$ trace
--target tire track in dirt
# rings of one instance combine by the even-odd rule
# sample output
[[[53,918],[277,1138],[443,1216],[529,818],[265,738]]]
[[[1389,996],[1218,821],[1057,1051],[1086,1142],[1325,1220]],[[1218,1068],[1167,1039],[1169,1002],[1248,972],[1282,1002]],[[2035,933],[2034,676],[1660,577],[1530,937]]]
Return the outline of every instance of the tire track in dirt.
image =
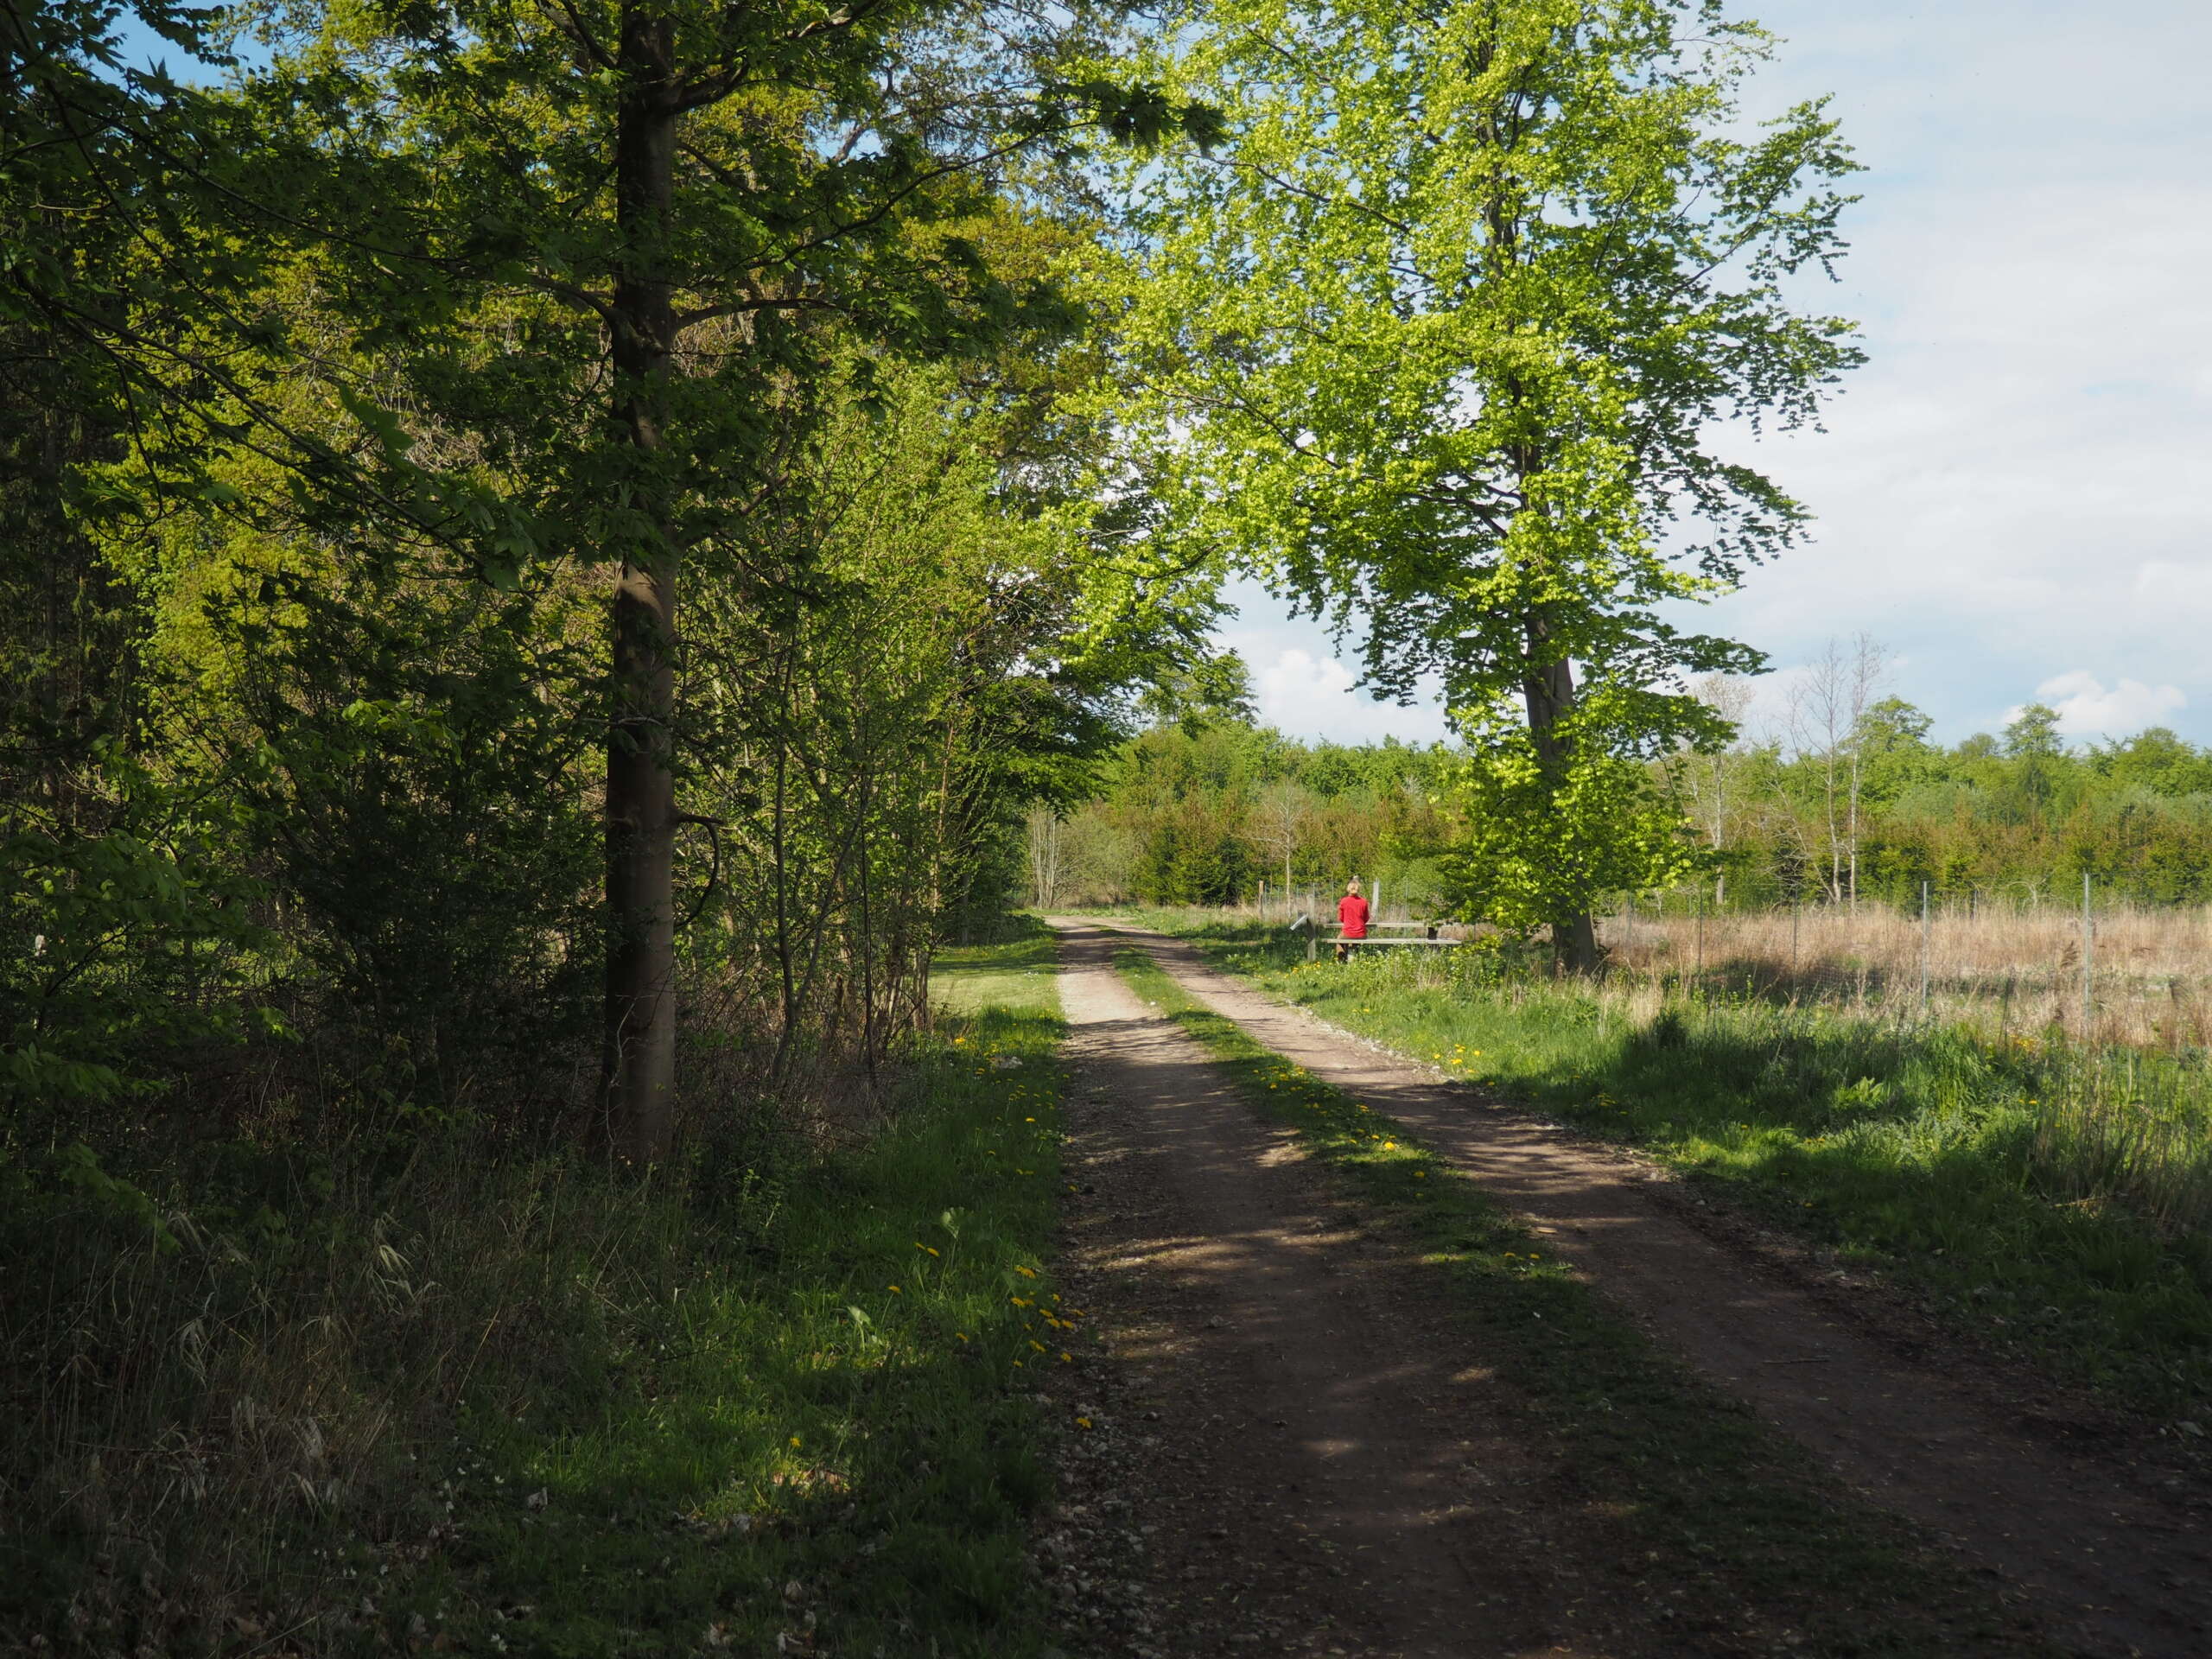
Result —
[[[1277,1052],[1395,1119],[1500,1201],[1533,1221],[1549,1243],[1650,1333],[1808,1447],[1870,1500],[1927,1525],[2031,1596],[2081,1653],[2197,1659],[2212,1653],[2212,1541],[2200,1492],[2170,1491],[2173,1472],[2076,1454],[2024,1433],[1997,1404],[1942,1371],[1900,1357],[1776,1267],[1718,1243],[1678,1217],[1647,1188],[1644,1171],[1536,1121],[1485,1103],[1472,1091],[1266,996],[1210,968],[1194,946],[1142,930],[1118,928],[1204,1003]],[[1087,923],[1056,923],[1077,938]]]
[[[1086,1378],[1077,1408],[1096,1429],[1078,1435],[1070,1503],[1041,1541],[1065,1602],[1104,1601],[1122,1609],[1118,1630],[1092,1626],[1084,1644],[1100,1651],[1163,1656],[1303,1652],[1417,1658],[1652,1651],[1615,1620],[1587,1618],[1593,1598],[1576,1554],[1517,1493],[1540,1476],[1540,1459],[1490,1430],[1489,1381],[1437,1313],[1393,1284],[1390,1255],[1363,1243],[1289,1134],[1262,1125],[1197,1044],[1146,1007],[1111,967],[1112,941],[1096,933],[1064,950],[1063,995],[1076,1077],[1067,1166],[1088,1193],[1073,1212],[1063,1281],[1114,1350],[1113,1377]],[[1085,1475],[1083,1459],[1110,1464]]]

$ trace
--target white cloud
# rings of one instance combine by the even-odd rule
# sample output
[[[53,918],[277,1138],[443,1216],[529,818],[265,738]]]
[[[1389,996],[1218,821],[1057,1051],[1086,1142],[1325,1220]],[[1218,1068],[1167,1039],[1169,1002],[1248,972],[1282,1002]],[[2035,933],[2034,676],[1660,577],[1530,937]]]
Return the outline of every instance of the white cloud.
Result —
[[[2139,567],[2133,587],[2137,601],[2157,613],[2195,613],[2199,622],[2212,619],[2212,559],[2192,563],[2151,559]]]
[[[2056,711],[2060,730],[2069,736],[2116,737],[2131,734],[2146,726],[2161,722],[2186,706],[2188,698],[2178,687],[2170,684],[2152,685],[2123,677],[2109,690],[2090,672],[2076,670],[2047,679],[2037,687],[2037,699]],[[2018,717],[2018,707],[2007,711],[2006,721]]]
[[[1225,595],[1236,607],[1236,619],[1219,633],[1218,643],[1242,654],[1251,673],[1254,698],[1260,721],[1294,738],[1353,743],[1376,742],[1389,735],[1412,743],[1428,743],[1447,736],[1439,690],[1429,685],[1425,699],[1412,708],[1378,701],[1359,686],[1357,671],[1337,657],[1334,643],[1325,626],[1294,613],[1256,582],[1232,582]]]
[[[1387,735],[1421,744],[1445,735],[1441,711],[1432,706],[1408,708],[1377,702],[1357,686],[1357,675],[1342,662],[1299,645],[1281,646],[1247,634],[1243,642],[1231,636],[1254,669],[1254,697],[1262,723],[1274,727],[1290,737],[1357,743],[1378,741]]]
[[[1298,711],[1335,707],[1334,699],[1354,690],[1356,677],[1338,660],[1318,661],[1303,649],[1280,651],[1274,663],[1259,671],[1256,690],[1257,701],[1270,720]]]

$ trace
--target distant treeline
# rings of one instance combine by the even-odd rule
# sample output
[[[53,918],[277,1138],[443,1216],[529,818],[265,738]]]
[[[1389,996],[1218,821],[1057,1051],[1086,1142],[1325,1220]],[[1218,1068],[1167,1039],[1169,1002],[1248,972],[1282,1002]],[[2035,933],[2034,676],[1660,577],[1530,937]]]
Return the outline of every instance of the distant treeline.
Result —
[[[1141,902],[1222,905],[1254,898],[1264,880],[1271,890],[1380,874],[1433,894],[1439,884],[1433,855],[1448,842],[1453,821],[1442,804],[1453,760],[1446,746],[1304,744],[1238,718],[1224,716],[1195,722],[1157,724],[1124,744],[1103,770],[1100,797],[1060,819],[1041,810],[1031,818],[1029,896],[1040,904]]]
[[[2212,753],[2158,727],[2126,739],[2069,747],[2050,709],[2031,704],[1999,734],[1978,734],[1948,748],[1929,741],[1929,717],[1897,697],[1873,702],[1832,738],[1742,742],[1717,755],[1684,754],[1656,764],[1705,861],[1705,877],[1659,899],[1748,908],[1789,902],[1916,904],[1923,881],[1941,906],[2075,903],[2086,871],[2101,899],[2155,904],[2212,902]],[[1232,904],[1270,890],[1380,875],[1389,896],[1432,904],[1448,899],[1446,870],[1461,828],[1452,746],[1305,744],[1236,717],[1192,724],[1160,723],[1123,745],[1107,769],[1098,798],[1060,820],[1040,812],[1030,826],[1030,888],[1039,901]]]

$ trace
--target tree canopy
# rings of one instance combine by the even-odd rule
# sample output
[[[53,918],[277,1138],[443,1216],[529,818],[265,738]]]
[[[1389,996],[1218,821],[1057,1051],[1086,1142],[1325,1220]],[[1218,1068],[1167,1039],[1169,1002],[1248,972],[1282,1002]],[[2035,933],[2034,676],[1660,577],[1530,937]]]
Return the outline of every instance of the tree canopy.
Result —
[[[1135,177],[1134,280],[1116,295],[1138,410],[1179,537],[1236,555],[1358,641],[1371,687],[1403,696],[1434,671],[1464,738],[1478,839],[1463,850],[1469,904],[1552,923],[1568,960],[1591,961],[1587,908],[1599,893],[1663,879],[1675,855],[1675,807],[1643,790],[1641,760],[1726,735],[1684,677],[1753,668],[1757,654],[1726,639],[1681,632],[1663,607],[1731,589],[1752,563],[1791,543],[1803,512],[1780,486],[1726,453],[1731,423],[1799,425],[1859,354],[1841,319],[1800,314],[1784,289],[1792,274],[1835,259],[1849,154],[1819,102],[1800,105],[1747,136],[1735,117],[1738,87],[1770,48],[1756,27],[1650,0],[1470,1],[1431,10],[1235,1],[1178,11],[1165,32],[1163,76],[1178,94],[1220,105],[1228,140],[1217,153],[1179,152]]]

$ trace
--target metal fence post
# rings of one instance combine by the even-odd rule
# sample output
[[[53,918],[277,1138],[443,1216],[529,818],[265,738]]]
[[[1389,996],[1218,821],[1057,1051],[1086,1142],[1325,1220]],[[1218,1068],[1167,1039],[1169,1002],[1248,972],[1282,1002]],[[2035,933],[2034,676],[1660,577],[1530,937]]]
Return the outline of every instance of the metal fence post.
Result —
[[[1929,1014],[1930,990],[1930,929],[1929,911],[1930,887],[1929,881],[1923,880],[1921,915],[1921,1014],[1924,1021]]]
[[[2088,1040],[2093,1014],[2093,976],[2094,927],[2092,910],[2092,876],[2086,869],[2082,875],[2082,1031],[2084,1041]]]

